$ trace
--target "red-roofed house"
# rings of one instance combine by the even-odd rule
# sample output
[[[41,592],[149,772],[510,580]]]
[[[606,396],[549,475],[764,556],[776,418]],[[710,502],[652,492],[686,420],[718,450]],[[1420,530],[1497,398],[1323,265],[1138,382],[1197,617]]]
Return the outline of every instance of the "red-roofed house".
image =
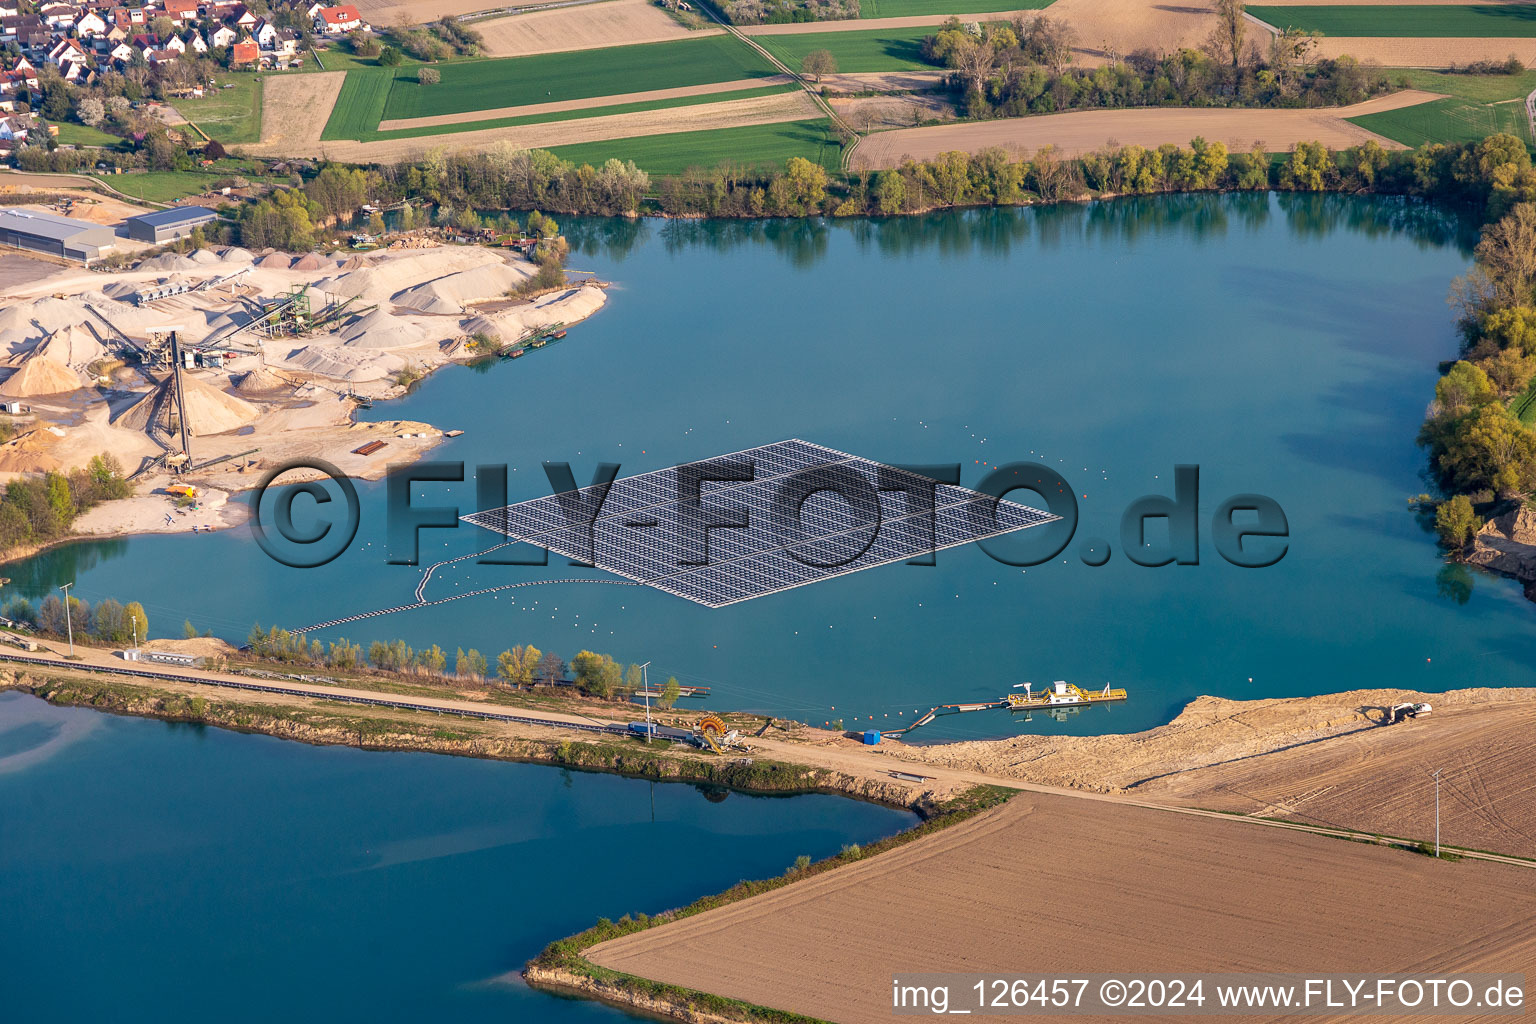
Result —
[[[349,4],[340,6],[321,8],[315,20],[315,29],[330,37],[344,35],[356,29],[367,29],[357,8]]]
[[[163,6],[166,14],[178,26],[198,19],[199,8],[198,0],[164,0]]]
[[[248,40],[243,40],[235,43],[231,49],[231,66],[236,67],[246,65],[256,65],[260,59],[259,49],[254,41]]]

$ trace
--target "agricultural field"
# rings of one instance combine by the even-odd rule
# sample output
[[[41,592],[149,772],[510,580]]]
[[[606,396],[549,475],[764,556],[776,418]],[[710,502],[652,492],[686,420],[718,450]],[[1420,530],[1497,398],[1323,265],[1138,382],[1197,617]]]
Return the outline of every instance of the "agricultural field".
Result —
[[[1291,27],[1321,32],[1326,37],[1368,37],[1515,38],[1536,36],[1536,4],[1510,5],[1457,5],[1435,6],[1406,5],[1278,6],[1247,6],[1247,13],[1277,28]]]
[[[664,89],[770,76],[778,73],[755,51],[733,37],[723,35],[673,42],[501,59],[462,61],[439,65],[441,83],[429,86],[421,85],[412,69],[395,76],[382,112],[389,119],[410,118]]]
[[[376,130],[349,137],[367,141],[435,136],[471,131],[567,121],[654,110],[678,108],[719,102],[749,99],[799,91],[801,87],[792,83],[749,89],[701,93],[676,98],[644,100],[625,103],[467,121],[459,121],[384,130]]]
[[[709,168],[727,162],[746,167],[761,166],[781,167],[786,160],[798,156],[820,164],[831,171],[837,168],[841,150],[826,119],[818,119],[595,142],[551,148],[556,155],[573,162],[599,165],[611,157],[632,161],[653,175],[678,175],[692,167]]]
[[[1432,142],[1464,142],[1477,140],[1497,132],[1507,132],[1533,143],[1524,102],[1525,96],[1536,87],[1536,71],[1507,76],[1472,76],[1420,71],[1406,71],[1393,77],[1404,79],[1415,88],[1429,92],[1447,94],[1447,98],[1418,106],[1402,108],[1350,118],[1351,123],[1410,147]]]
[[[217,79],[218,84],[201,99],[175,99],[174,106],[181,115],[198,126],[210,137],[226,145],[257,142],[261,133],[263,76],[257,73],[221,73]]]
[[[836,59],[839,73],[861,73],[889,71],[931,70],[936,66],[923,59],[921,47],[924,38],[937,32],[939,26],[935,25],[885,30],[839,31],[754,36],[755,40],[792,69],[798,69],[805,56],[812,51],[822,49],[830,51]]]
[[[931,15],[942,17],[979,13],[992,13],[1042,9],[1050,5],[1054,0],[860,0],[860,17],[864,19],[879,18],[924,16]]]
[[[484,43],[482,52],[488,56],[516,56],[665,41],[687,38],[695,34],[651,0],[603,0],[603,2],[552,8],[472,22],[473,29],[481,34]],[[697,35],[720,34],[720,29],[699,29]]]
[[[348,72],[321,136],[323,140],[358,139],[375,130],[384,116],[385,107],[398,70],[394,68],[355,69]]]
[[[149,171],[140,173],[100,176],[102,180],[123,194],[137,199],[155,202],[169,202],[206,192],[215,180],[226,175],[184,171]]]

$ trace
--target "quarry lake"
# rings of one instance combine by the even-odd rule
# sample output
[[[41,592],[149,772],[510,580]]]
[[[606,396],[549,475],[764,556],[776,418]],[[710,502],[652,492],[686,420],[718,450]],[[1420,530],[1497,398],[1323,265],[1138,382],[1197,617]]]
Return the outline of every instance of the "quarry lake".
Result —
[[[652,664],[651,677],[714,687],[709,705],[861,727],[897,727],[938,702],[996,698],[1023,681],[1125,686],[1130,701],[1055,721],[987,713],[939,721],[926,739],[1031,731],[1126,732],[1166,722],[1190,698],[1306,695],[1365,687],[1443,688],[1530,683],[1532,609],[1513,582],[1449,571],[1406,500],[1427,488],[1415,435],[1443,360],[1457,351],[1447,287],[1469,267],[1471,225],[1440,209],[1393,199],[1244,194],[1125,200],[1059,208],[956,212],[889,221],[567,221],[575,267],[614,283],[607,306],[557,345],[480,369],[453,367],[365,415],[465,430],[432,457],[508,467],[510,501],[548,494],[542,461],[567,461],[582,484],[602,461],[628,475],[795,437],[891,464],[959,463],[970,486],[1000,463],[1038,460],[1066,477],[1081,509],[1076,539],[1054,560],[1027,570],[998,563],[973,546],[940,552],[933,567],[891,565],[715,610],[645,588],[559,584],[524,588],[356,622],[319,636],[480,649],[489,656],[521,642],[568,657],[585,648]],[[180,635],[183,621],[240,642],[255,622],[296,627],[411,601],[420,568],[385,564],[384,484],[361,484],[362,527],[347,553],[322,569],[294,570],[272,562],[244,530],[69,545],[7,570],[34,597],[73,579],[78,597],[142,601],[157,635]],[[1200,565],[1141,568],[1120,552],[1119,517],[1140,495],[1172,495],[1175,464],[1200,465]],[[1232,494],[1271,496],[1288,516],[1290,549],[1272,568],[1239,569],[1216,554],[1210,516]],[[433,576],[428,599],[520,580],[605,576],[552,557],[549,567],[451,564]],[[472,529],[422,532],[423,564],[489,547],[492,535]],[[419,484],[414,503],[475,509],[475,485]],[[1085,565],[1081,549],[1099,539],[1114,549],[1103,567]]]
[[[6,879],[6,913],[0,916],[0,939],[40,952],[8,977],[5,1012],[11,1020],[346,1019],[576,1022],[625,1019],[618,1010],[529,990],[516,972],[548,942],[590,926],[599,917],[677,907],[745,879],[777,876],[803,853],[817,859],[898,832],[917,819],[912,814],[833,796],[762,797],[531,766],[432,755],[365,752],[49,706],[34,697],[0,693],[0,871]]]

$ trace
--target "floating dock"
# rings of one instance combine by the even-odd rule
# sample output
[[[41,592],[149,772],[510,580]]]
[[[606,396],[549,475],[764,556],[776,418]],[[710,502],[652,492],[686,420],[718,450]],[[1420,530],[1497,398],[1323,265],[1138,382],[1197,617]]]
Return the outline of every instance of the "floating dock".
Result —
[[[1030,683],[1019,684],[1024,688],[1024,693],[1012,693],[998,700],[944,704],[933,707],[911,724],[900,729],[886,730],[884,735],[901,736],[932,721],[942,715],[1004,709],[1019,711],[1062,709],[1102,703],[1120,702],[1128,699],[1127,691],[1122,688],[1113,688],[1107,684],[1102,690],[1086,690],[1064,681],[1055,681],[1050,688],[1035,691]]]

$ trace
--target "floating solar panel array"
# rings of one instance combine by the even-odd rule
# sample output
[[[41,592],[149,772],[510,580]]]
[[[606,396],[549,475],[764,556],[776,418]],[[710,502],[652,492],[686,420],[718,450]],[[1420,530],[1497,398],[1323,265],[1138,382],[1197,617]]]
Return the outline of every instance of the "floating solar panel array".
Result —
[[[514,540],[527,542],[708,607],[719,607],[1055,521],[1056,515],[795,438],[745,451],[615,480],[606,493],[597,485],[468,515],[463,520]]]

